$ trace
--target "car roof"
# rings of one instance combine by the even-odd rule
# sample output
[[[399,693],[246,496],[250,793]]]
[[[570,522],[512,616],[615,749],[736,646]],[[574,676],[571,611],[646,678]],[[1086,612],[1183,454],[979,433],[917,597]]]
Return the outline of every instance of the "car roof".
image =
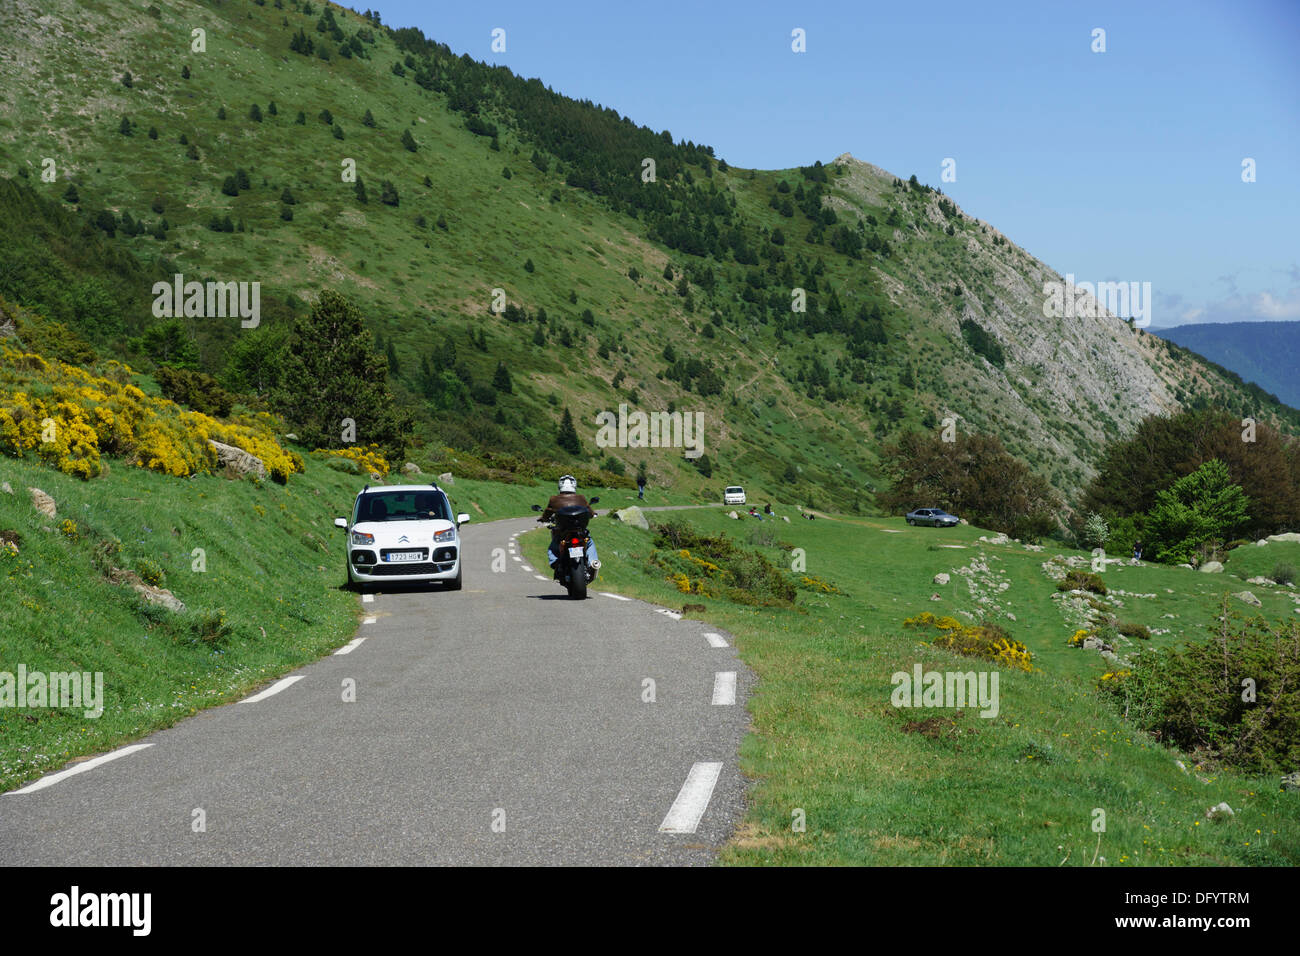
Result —
[[[415,492],[444,491],[440,487],[435,484],[428,484],[424,485],[404,485],[367,487],[358,493],[358,497],[363,494],[371,493],[390,492]]]

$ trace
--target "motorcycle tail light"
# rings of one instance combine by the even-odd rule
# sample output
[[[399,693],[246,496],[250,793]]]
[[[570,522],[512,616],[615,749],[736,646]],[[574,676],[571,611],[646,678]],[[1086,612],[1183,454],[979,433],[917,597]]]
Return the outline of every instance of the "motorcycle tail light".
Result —
[[[571,544],[575,546],[580,545],[581,542],[579,538],[574,538],[571,540]]]

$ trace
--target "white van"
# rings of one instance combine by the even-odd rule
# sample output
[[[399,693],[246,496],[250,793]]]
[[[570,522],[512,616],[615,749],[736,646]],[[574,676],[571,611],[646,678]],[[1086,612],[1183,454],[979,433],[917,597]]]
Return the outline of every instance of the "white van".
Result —
[[[737,486],[729,486],[724,489],[724,504],[731,505],[742,505],[746,504],[746,496],[743,487]]]

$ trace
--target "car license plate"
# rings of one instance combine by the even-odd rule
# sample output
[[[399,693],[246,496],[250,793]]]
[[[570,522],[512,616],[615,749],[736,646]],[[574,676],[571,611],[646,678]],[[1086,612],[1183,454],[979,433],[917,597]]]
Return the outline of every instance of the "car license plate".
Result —
[[[583,549],[580,547],[570,547],[568,550],[569,557],[573,559],[579,559],[583,557]]]
[[[407,562],[415,562],[420,561],[423,557],[423,551],[407,551],[403,552],[390,552],[385,559],[390,563]]]

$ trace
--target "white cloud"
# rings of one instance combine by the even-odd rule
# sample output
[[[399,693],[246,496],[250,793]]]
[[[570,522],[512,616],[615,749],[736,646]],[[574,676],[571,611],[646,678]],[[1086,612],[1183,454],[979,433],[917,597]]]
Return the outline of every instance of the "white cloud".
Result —
[[[1266,321],[1300,321],[1300,285],[1280,295],[1267,291],[1244,294],[1231,294],[1219,300],[1197,304],[1189,302],[1179,293],[1157,296],[1157,314],[1153,316],[1152,327],[1168,328],[1181,324],[1191,324]]]

